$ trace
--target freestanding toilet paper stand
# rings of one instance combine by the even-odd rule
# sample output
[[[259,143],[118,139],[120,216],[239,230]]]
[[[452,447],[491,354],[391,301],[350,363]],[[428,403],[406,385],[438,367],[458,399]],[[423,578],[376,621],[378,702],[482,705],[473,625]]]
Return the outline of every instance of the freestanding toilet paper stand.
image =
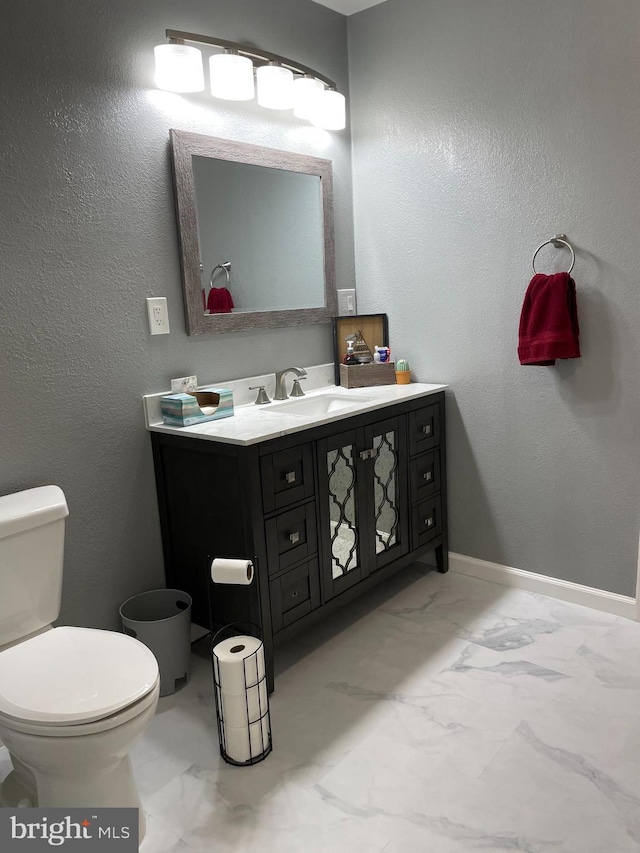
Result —
[[[227,763],[238,766],[249,766],[264,760],[272,750],[272,743],[265,661],[260,627],[254,623],[232,623],[223,627],[213,635],[211,648],[214,689],[220,752],[222,757]]]

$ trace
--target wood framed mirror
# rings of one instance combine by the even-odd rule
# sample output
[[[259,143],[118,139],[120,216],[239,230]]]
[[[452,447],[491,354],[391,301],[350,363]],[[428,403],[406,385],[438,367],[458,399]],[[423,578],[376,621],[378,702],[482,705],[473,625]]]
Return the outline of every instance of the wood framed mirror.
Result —
[[[332,164],[329,160],[176,130],[170,130],[178,234],[187,334],[192,335],[326,323],[337,313],[334,233]]]

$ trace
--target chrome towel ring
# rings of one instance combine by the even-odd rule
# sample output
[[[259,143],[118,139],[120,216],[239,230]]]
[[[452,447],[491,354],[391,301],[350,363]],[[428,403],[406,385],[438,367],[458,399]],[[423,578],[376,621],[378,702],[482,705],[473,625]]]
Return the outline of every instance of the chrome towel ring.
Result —
[[[213,281],[215,273],[218,269],[222,269],[226,274],[226,287],[228,288],[230,280],[230,276],[231,262],[227,261],[220,264],[213,268],[210,278],[210,288],[213,288]]]
[[[549,244],[553,244],[556,248],[560,248],[563,245],[569,249],[571,253],[571,264],[567,272],[569,275],[572,271],[575,264],[575,252],[572,246],[568,241],[565,234],[559,234],[541,244],[536,250],[533,257],[532,264],[533,270],[535,274],[539,274],[535,267],[535,261],[538,254],[543,247]]]

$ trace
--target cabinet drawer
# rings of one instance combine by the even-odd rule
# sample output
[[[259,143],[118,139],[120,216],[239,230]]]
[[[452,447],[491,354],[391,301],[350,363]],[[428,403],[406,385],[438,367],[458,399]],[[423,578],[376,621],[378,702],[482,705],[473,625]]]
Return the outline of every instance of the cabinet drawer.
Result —
[[[440,444],[440,427],[439,404],[434,404],[409,413],[408,417],[410,450],[410,455],[416,455],[432,449]]]
[[[430,453],[424,454],[412,460],[410,464],[410,481],[411,503],[413,504],[426,498],[440,491],[440,452],[436,450]]]
[[[315,510],[315,503],[312,502],[280,514],[270,519],[265,522],[266,538],[269,569],[269,574],[273,575],[315,554],[317,547],[317,540]]]
[[[271,609],[273,633],[277,633],[320,606],[319,568],[317,559],[313,559],[307,563],[293,569],[270,582]]]
[[[312,453],[310,445],[304,445],[266,455],[261,460],[262,491],[264,512],[268,513],[285,507],[309,497],[313,496],[314,490]]]
[[[412,508],[412,541],[413,549],[425,544],[442,533],[441,499],[439,494],[434,497],[421,501]]]

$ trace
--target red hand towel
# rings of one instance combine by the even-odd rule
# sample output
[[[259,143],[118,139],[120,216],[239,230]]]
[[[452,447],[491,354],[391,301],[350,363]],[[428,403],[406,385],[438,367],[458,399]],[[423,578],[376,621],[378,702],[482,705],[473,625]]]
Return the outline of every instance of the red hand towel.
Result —
[[[234,307],[233,300],[230,293],[226,287],[221,288],[211,288],[208,295],[207,306],[210,314],[230,313]]]
[[[579,328],[577,314],[575,283],[567,272],[550,275],[537,274],[532,278],[526,293],[520,318],[518,355],[522,365],[554,365],[556,359],[580,358],[579,337]]]

